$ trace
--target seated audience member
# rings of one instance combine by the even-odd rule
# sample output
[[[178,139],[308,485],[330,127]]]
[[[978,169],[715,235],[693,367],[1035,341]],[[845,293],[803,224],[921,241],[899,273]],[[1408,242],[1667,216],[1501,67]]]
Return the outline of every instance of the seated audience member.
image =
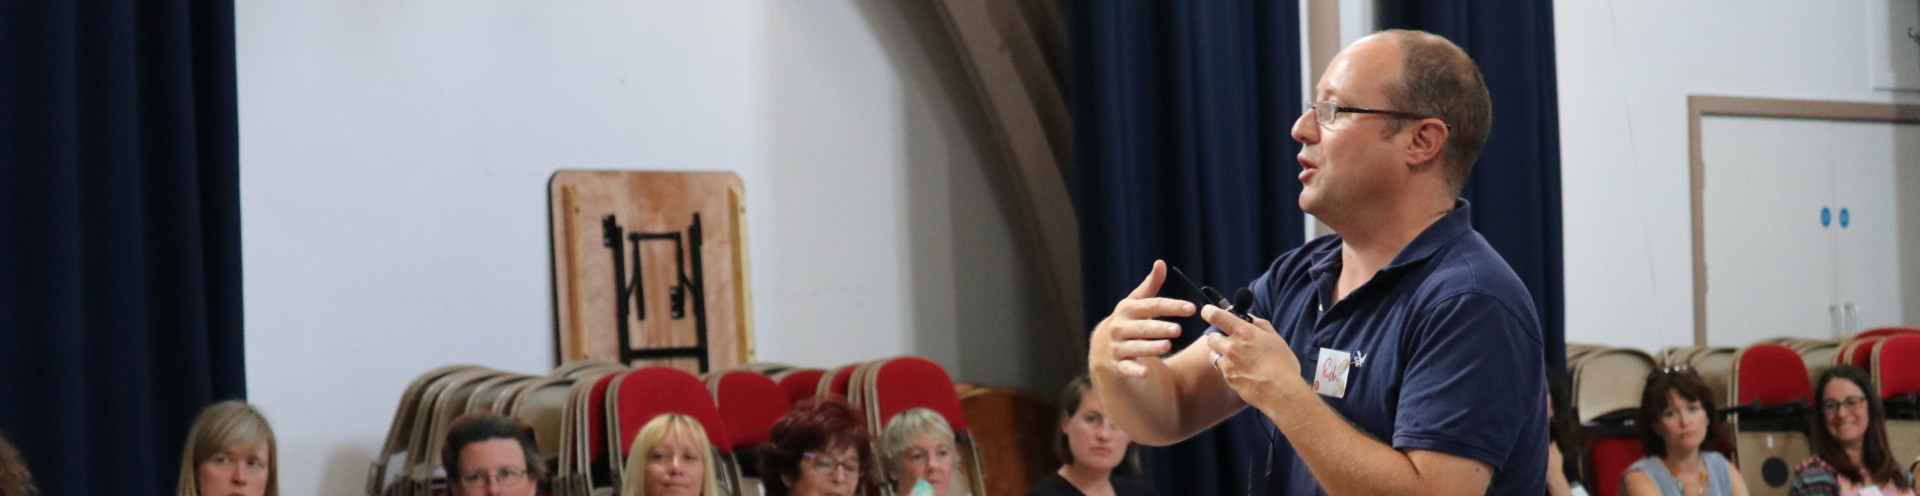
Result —
[[[191,427],[182,454],[176,496],[277,496],[277,442],[269,423],[258,410],[244,402],[231,400],[213,404],[203,409]]]
[[[882,430],[879,441],[879,458],[881,466],[898,496],[911,496],[913,487],[924,480],[934,496],[948,496],[956,463],[955,437],[949,425],[939,413],[925,408],[913,408],[895,415]]]
[[[23,458],[15,448],[4,436],[0,436],[0,496],[27,496],[36,495],[37,491],[32,482],[32,478]]]
[[[1719,420],[1712,392],[1696,372],[1685,368],[1657,371],[1650,375],[1644,388],[1637,420],[1642,448],[1649,456],[1630,465],[1623,477],[1622,493],[1631,496],[1687,496],[1696,495],[1719,496],[1748,496],[1748,491],[1737,469],[1721,454],[1703,449],[1711,442],[1724,439],[1725,425]]]
[[[1589,496],[1580,478],[1581,461],[1579,448],[1584,445],[1580,435],[1580,424],[1571,407],[1570,386],[1565,376],[1553,371],[1548,371],[1547,378],[1549,397],[1548,411],[1550,440],[1548,449],[1547,494],[1551,496]],[[1572,446],[1572,450],[1562,452],[1561,446]]]
[[[1885,410],[1868,373],[1852,365],[1836,365],[1823,372],[1815,386],[1820,408],[1813,415],[1809,426],[1811,446],[1814,456],[1797,465],[1788,493],[1797,496],[1830,495],[1852,496],[1860,495],[1911,496],[1915,494],[1911,471],[1904,472],[1891,451],[1885,423]]]
[[[1087,375],[1072,379],[1062,392],[1060,427],[1056,437],[1055,450],[1064,463],[1062,467],[1031,489],[1027,496],[1148,496],[1157,494],[1147,483],[1115,474],[1117,468],[1125,467],[1128,472],[1138,472],[1131,437],[1108,418],[1101,400],[1094,392]]]
[[[841,398],[809,398],[801,401],[772,427],[769,442],[758,450],[766,496],[854,496],[859,491],[861,474],[867,473],[871,463],[870,437],[856,411]]]
[[[621,496],[716,496],[721,494],[716,478],[717,472],[708,437],[702,424],[690,416],[672,413],[656,416],[638,431],[628,455]]]
[[[533,428],[519,420],[489,412],[475,412],[456,418],[447,432],[442,455],[450,492],[455,495],[474,496],[535,496],[545,475],[544,466],[539,460]]]

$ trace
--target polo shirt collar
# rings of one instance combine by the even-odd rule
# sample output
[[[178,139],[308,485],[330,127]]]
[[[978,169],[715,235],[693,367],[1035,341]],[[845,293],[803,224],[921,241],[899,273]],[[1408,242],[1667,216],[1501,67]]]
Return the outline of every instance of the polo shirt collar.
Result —
[[[1453,209],[1427,228],[1399,252],[1394,259],[1382,272],[1394,271],[1424,261],[1432,256],[1458,236],[1471,230],[1471,220],[1470,203],[1463,199],[1456,199]],[[1313,273],[1323,273],[1336,270],[1340,267],[1342,243],[1334,243],[1314,256],[1315,261],[1309,270]]]

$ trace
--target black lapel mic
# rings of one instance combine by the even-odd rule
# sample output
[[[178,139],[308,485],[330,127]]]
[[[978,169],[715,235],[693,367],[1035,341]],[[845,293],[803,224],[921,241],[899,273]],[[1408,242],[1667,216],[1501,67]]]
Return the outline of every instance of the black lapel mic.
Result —
[[[1228,308],[1229,311],[1240,318],[1249,322],[1254,322],[1248,312],[1253,304],[1254,295],[1250,289],[1244,287],[1237,289],[1232,306]]]

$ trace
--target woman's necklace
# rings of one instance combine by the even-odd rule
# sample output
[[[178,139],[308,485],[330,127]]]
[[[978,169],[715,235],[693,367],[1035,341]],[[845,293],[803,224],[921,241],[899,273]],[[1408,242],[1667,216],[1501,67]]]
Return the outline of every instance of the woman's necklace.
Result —
[[[1704,496],[1707,491],[1708,479],[1707,468],[1703,457],[1697,458],[1699,470],[1697,481],[1697,485],[1694,490],[1689,490],[1687,481],[1682,479],[1679,471],[1670,466],[1669,471],[1674,477],[1676,481],[1681,487],[1683,495],[1695,495]]]

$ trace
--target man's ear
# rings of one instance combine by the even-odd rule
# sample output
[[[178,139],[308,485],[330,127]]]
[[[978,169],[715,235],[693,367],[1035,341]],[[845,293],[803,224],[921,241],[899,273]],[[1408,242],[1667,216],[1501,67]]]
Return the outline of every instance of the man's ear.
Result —
[[[1429,118],[1413,123],[1412,134],[1406,145],[1409,165],[1422,165],[1435,163],[1443,151],[1451,130],[1438,120]]]

